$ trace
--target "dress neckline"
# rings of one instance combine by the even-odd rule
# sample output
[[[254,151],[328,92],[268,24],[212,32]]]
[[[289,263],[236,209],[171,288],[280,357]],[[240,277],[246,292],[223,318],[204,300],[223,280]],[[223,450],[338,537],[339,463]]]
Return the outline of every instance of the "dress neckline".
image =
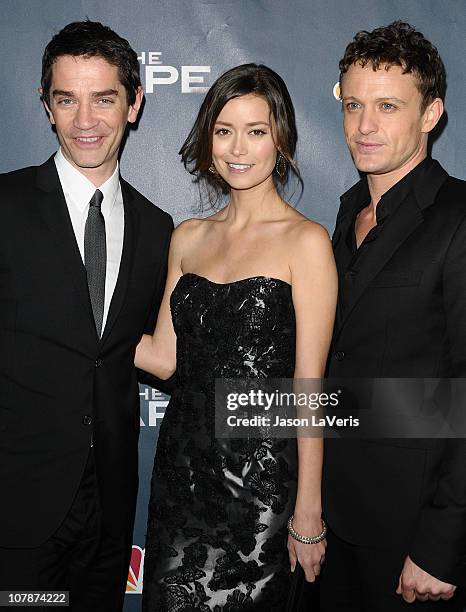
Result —
[[[211,284],[218,286],[227,286],[245,282],[259,279],[270,280],[283,284],[287,286],[291,289],[291,284],[284,280],[276,277],[262,275],[252,276],[228,282],[222,283],[217,282],[210,279],[206,277],[193,272],[187,272],[182,274],[180,278],[189,276],[193,276],[206,281]]]

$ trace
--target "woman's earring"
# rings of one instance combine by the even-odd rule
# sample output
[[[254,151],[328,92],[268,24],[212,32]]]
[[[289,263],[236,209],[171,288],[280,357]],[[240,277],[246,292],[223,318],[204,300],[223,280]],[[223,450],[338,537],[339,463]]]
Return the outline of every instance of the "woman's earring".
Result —
[[[210,173],[216,175],[217,173],[217,171],[212,161],[211,164],[208,170]]]
[[[284,180],[286,176],[287,168],[287,163],[285,159],[281,153],[279,153],[276,160],[275,169],[280,179]]]

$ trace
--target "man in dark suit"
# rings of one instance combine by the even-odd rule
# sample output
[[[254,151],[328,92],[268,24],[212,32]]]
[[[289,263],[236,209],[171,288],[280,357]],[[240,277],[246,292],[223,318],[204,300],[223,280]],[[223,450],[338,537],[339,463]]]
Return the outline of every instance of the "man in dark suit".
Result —
[[[348,46],[339,66],[345,137],[354,162],[364,177],[342,197],[333,240],[340,284],[337,318],[328,370],[329,377],[414,378],[466,377],[466,182],[450,177],[440,164],[428,156],[428,136],[442,116],[445,87],[445,70],[436,48],[410,25],[397,22],[370,32],[359,32]],[[329,525],[327,556],[322,572],[321,609],[326,612],[393,612],[397,610],[462,610],[456,586],[465,584],[466,522],[466,442],[462,439],[404,439],[326,440],[323,491],[324,512]]]
[[[23,169],[0,176],[1,211],[0,238],[0,481],[2,500],[0,507],[0,590],[70,590],[71,610],[117,612],[122,606],[128,570],[138,480],[137,447],[139,428],[139,400],[136,373],[133,363],[135,347],[144,331],[151,331],[164,287],[168,246],[173,225],[170,216],[152,204],[119,176],[118,155],[127,124],[136,122],[143,96],[137,56],[126,40],[100,23],[88,21],[69,24],[51,40],[44,53],[41,89],[42,101],[59,138],[60,150],[41,166]]]

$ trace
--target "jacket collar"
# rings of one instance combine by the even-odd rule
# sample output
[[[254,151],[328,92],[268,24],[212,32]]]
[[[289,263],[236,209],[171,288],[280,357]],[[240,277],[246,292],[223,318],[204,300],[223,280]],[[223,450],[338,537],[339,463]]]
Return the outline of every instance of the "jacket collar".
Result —
[[[361,262],[358,274],[353,285],[351,296],[340,321],[337,332],[341,330],[348,317],[370,283],[389,261],[394,254],[424,220],[424,211],[434,204],[438,191],[448,177],[447,173],[436,160],[431,161],[414,181],[406,196],[396,210],[372,246],[370,252]],[[342,197],[341,212],[337,219],[337,225],[333,239],[334,247],[349,228],[353,218],[352,214],[360,204],[360,199],[365,179],[362,179]]]

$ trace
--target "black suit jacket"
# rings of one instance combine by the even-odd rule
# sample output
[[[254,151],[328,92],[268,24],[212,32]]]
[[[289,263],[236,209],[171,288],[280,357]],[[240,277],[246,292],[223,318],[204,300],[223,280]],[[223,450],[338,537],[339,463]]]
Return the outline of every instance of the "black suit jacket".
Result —
[[[432,162],[383,227],[355,276],[349,302],[336,324],[328,369],[329,377],[466,377],[466,183],[448,176],[437,162]],[[359,545],[390,545],[396,543],[421,567],[438,578],[457,584],[465,584],[466,520],[466,440],[405,439],[401,440],[380,439],[376,440],[327,440],[325,448],[323,495],[324,512],[332,529],[343,539]],[[361,182],[354,186],[342,199],[333,238],[334,250],[341,280],[345,273],[341,265],[343,242],[354,217]]]
[[[29,547],[39,545],[55,531],[70,507],[88,457],[92,431],[95,439],[96,466],[105,528],[116,535],[132,527],[138,482],[137,447],[139,428],[139,399],[136,373],[133,362],[135,348],[148,320],[152,320],[158,308],[164,288],[168,247],[173,224],[170,216],[152,204],[125,181],[120,178],[124,205],[124,241],[119,273],[102,338],[97,337],[90,303],[85,270],[76,241],[54,161],[51,157],[45,164],[0,175],[0,487],[2,498],[0,506],[0,547]]]

